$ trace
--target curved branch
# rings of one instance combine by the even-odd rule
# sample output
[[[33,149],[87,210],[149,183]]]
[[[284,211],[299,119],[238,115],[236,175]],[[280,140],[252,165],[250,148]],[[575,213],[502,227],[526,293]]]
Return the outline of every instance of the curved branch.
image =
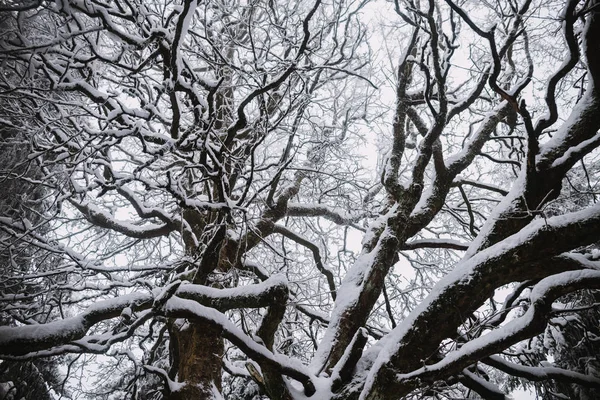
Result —
[[[84,204],[78,202],[72,199],[67,199],[71,204],[80,211],[89,222],[97,226],[115,231],[123,234],[129,237],[140,239],[147,239],[165,236],[172,232],[177,230],[177,226],[173,224],[166,224],[160,225],[152,224],[139,226],[117,221],[107,212],[102,210],[90,203]]]
[[[540,381],[552,379],[558,381],[562,381],[568,383],[574,383],[588,387],[600,387],[600,379],[596,377],[556,367],[535,367],[516,364],[510,362],[499,356],[491,356],[482,360],[482,362],[501,371],[511,375],[521,377],[531,381]]]
[[[257,97],[267,92],[280,86],[296,69],[296,64],[306,51],[310,36],[309,24],[312,18],[321,4],[321,0],[317,0],[303,21],[303,28],[304,36],[293,63],[276,79],[261,88],[255,90],[246,97],[239,105],[237,111],[237,119],[235,123],[227,129],[227,135],[224,142],[224,146],[230,147],[237,133],[247,125],[247,118],[245,112],[245,108]]]
[[[336,287],[333,273],[324,266],[320,254],[319,247],[307,239],[302,237],[294,232],[281,225],[274,224],[273,229],[273,233],[278,233],[295,242],[311,250],[314,258],[317,269],[325,276],[329,287],[331,297],[335,302],[336,298]]]
[[[506,400],[507,398],[504,392],[495,385],[488,381],[469,371],[466,368],[459,377],[459,381],[466,387],[474,391],[480,395],[482,399],[489,400]]]
[[[574,31],[574,24],[577,20],[577,16],[575,12],[579,0],[569,0],[566,7],[564,14],[563,30],[568,49],[567,59],[549,80],[546,91],[545,99],[548,110],[548,114],[539,119],[534,130],[536,137],[540,136],[542,132],[556,122],[558,118],[558,113],[555,96],[556,88],[558,84],[575,66],[578,62],[580,56],[578,43]]]

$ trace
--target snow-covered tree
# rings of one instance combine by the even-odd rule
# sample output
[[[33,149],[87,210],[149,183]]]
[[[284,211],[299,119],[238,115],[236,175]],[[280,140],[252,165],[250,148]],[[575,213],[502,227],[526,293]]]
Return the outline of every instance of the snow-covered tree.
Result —
[[[11,160],[1,159],[2,211],[0,218],[1,313],[0,370],[10,362],[60,358],[63,392],[89,398],[182,399],[383,399],[443,397],[503,399],[516,386],[539,381],[543,396],[585,394],[600,386],[597,365],[597,291],[600,287],[600,207],[597,203],[600,132],[600,5],[596,0],[467,2],[443,1],[296,1],[40,0],[2,3],[0,101],[3,145],[20,144]]]
[[[35,181],[43,177],[43,173],[37,164],[24,162],[30,154],[26,119],[35,117],[30,108],[24,108],[7,96],[0,99],[1,120],[0,129],[0,167],[2,179],[2,190],[0,194],[0,209],[3,217],[9,217],[16,220],[25,219],[38,226],[38,233],[43,234],[43,223],[48,210],[48,203],[43,200],[47,192],[43,185],[38,185]],[[59,358],[16,361],[3,361],[0,365],[0,399],[29,399],[52,400],[52,390],[56,394],[61,392],[61,375],[58,370],[63,359]],[[26,294],[40,289],[35,280],[23,280],[22,277],[36,270],[37,259],[42,257],[46,268],[52,268],[52,255],[45,252],[33,251],[23,242],[17,243],[11,232],[0,230],[0,265],[3,272],[0,290],[3,296]],[[59,316],[57,312],[52,313],[51,309],[40,307],[37,299],[31,299],[29,306],[39,309],[36,314],[30,314],[31,320],[40,323]],[[16,326],[23,323],[18,314],[11,313],[9,303],[0,317],[0,326]],[[22,71],[3,69],[3,80],[15,84],[22,78]],[[0,26],[0,35],[15,28],[17,24],[15,18],[5,18]],[[23,31],[27,31],[27,26],[22,26]]]

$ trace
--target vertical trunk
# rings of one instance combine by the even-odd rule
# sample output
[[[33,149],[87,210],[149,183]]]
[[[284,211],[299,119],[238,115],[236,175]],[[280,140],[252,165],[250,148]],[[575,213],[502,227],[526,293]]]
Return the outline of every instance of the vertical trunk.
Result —
[[[200,400],[216,398],[216,394],[221,392],[222,359],[224,351],[224,344],[221,330],[216,327],[205,324],[190,323],[185,320],[178,319],[172,322],[169,327],[170,337],[170,349],[172,357],[172,364],[171,379],[187,384],[180,389],[172,392],[166,396],[168,400]]]
[[[169,375],[171,379],[184,385],[176,390],[166,390],[165,396],[167,400],[209,400],[221,398],[220,394],[222,390],[222,359],[224,355],[224,342],[221,329],[208,323],[193,322],[183,319],[169,320],[171,367]],[[208,277],[213,270],[220,267],[224,258],[220,251],[224,241],[225,229],[223,228],[214,233],[212,238],[202,246],[202,255],[199,260],[193,282],[197,284],[210,285]],[[184,217],[198,239],[205,233],[207,216],[196,210],[186,209],[184,213]],[[187,253],[192,254],[198,250],[191,236],[183,234]]]

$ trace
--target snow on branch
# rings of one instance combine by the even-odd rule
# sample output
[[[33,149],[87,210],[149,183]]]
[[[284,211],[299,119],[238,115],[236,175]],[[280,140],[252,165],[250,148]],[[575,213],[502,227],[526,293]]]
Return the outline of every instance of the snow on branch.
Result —
[[[298,381],[303,384],[306,394],[310,396],[315,392],[314,377],[310,372],[307,367],[296,361],[282,354],[273,354],[264,346],[258,343],[253,340],[234,324],[224,315],[211,308],[205,307],[196,302],[175,297],[173,297],[166,303],[165,312],[166,317],[185,318],[192,320],[198,320],[214,324],[223,330],[223,336],[239,348],[248,356],[258,362],[280,370],[282,374],[286,375]]]
[[[176,293],[178,297],[193,300],[210,307],[222,311],[238,308],[254,308],[269,307],[274,299],[282,296],[287,297],[288,287],[287,279],[282,275],[271,275],[268,279],[260,283],[232,288],[219,289],[206,286],[189,284],[182,284]]]
[[[163,292],[159,287],[151,293],[133,293],[97,302],[77,316],[42,324],[37,324],[12,327],[0,327],[0,355],[7,355],[20,356],[66,344],[75,340],[83,338],[90,328],[101,321],[107,320],[119,317],[125,308],[129,308],[134,312],[150,309]],[[287,281],[280,275],[274,275],[267,280],[257,284],[228,289],[216,289],[200,285],[186,284],[179,284],[173,295],[183,297],[196,304],[202,303],[204,308],[211,308],[215,313],[235,308],[258,308],[271,306],[272,302],[287,294]],[[168,302],[168,295],[164,302]]]
[[[443,339],[453,336],[456,328],[462,323],[464,314],[475,310],[492,292],[494,288],[513,281],[536,278],[542,273],[547,275],[549,271],[545,261],[535,268],[519,268],[528,263],[534,263],[580,246],[595,242],[600,238],[600,204],[586,210],[546,219],[537,219],[517,233],[459,263],[455,269],[439,281],[430,294],[403,322],[382,340],[382,348],[369,374],[363,393],[367,399],[381,389],[380,380],[389,380],[391,368],[397,368],[398,363],[415,368],[420,363],[420,359],[410,360],[414,355],[413,348],[417,346],[433,353]],[[413,380],[413,373],[409,373],[399,386],[398,390],[412,390]],[[461,363],[461,368],[452,372],[457,373],[469,364]],[[595,279],[589,278],[584,283],[593,284]],[[435,328],[430,325],[432,318],[437,321]],[[589,272],[599,274],[596,270]]]
[[[528,366],[512,363],[499,356],[494,355],[482,360],[482,362],[501,371],[511,375],[521,377],[531,381],[541,381],[551,379],[568,383],[574,383],[589,387],[600,387],[600,379],[592,376],[556,367],[546,366]]]
[[[119,317],[123,309],[130,307],[135,311],[150,307],[152,303],[152,296],[148,294],[134,293],[107,300],[98,302],[87,308],[85,312],[73,317],[42,324],[37,324],[14,327],[0,326],[0,354],[20,356],[64,344],[83,337],[92,326],[103,320]]]
[[[156,224],[136,225],[122,221],[118,221],[109,213],[100,209],[94,205],[89,203],[85,204],[69,199],[69,202],[83,214],[88,221],[100,227],[112,230],[133,238],[144,239],[148,239],[167,235],[171,232],[176,231],[178,227],[174,224]]]
[[[570,271],[545,278],[534,287],[530,295],[531,305],[525,315],[465,344],[459,349],[448,354],[440,361],[434,364],[425,366],[408,373],[396,374],[395,379],[396,383],[409,385],[417,380],[431,382],[457,373],[479,359],[502,351],[508,347],[542,332],[552,309],[552,302],[558,297],[580,289],[600,288],[600,271],[583,270],[581,271]],[[572,377],[578,379],[578,383],[585,382],[594,386],[600,385],[600,379],[589,377],[583,378],[582,374],[573,374]],[[544,380],[543,368],[533,368],[529,369],[523,368],[523,373],[527,372]],[[551,374],[560,375],[558,371],[547,370]]]
[[[472,372],[467,369],[464,369],[459,377],[459,381],[466,387],[474,391],[480,395],[483,399],[490,400],[506,400],[507,398],[505,394],[499,387],[492,383],[486,380]]]
[[[364,229],[356,224],[364,215],[361,214],[354,216],[348,214],[341,209],[332,207],[322,204],[312,204],[288,203],[287,215],[295,217],[296,216],[321,217],[343,226],[349,225],[364,232]]]

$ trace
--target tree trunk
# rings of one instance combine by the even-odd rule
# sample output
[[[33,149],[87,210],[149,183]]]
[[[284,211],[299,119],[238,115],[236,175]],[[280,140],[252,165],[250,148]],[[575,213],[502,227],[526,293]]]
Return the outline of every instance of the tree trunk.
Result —
[[[191,322],[185,319],[177,319],[169,321],[171,367],[169,378],[184,385],[176,390],[165,389],[167,400],[207,400],[221,398],[220,394],[222,390],[222,359],[224,355],[224,342],[221,329],[208,323]],[[193,280],[194,284],[209,285],[208,276],[216,266],[221,266],[221,249],[224,240],[225,230],[223,225],[213,236],[203,249]],[[207,216],[193,209],[185,209],[184,216],[196,237],[202,237],[206,227]],[[187,253],[192,256],[198,249],[189,235],[184,238]]]
[[[182,319],[177,319],[171,323],[169,328],[171,340],[170,347],[172,362],[171,379],[186,384],[180,390],[168,391],[167,400],[194,400],[215,399],[221,391],[222,358],[224,353],[224,344],[221,330],[208,324],[191,323]]]

